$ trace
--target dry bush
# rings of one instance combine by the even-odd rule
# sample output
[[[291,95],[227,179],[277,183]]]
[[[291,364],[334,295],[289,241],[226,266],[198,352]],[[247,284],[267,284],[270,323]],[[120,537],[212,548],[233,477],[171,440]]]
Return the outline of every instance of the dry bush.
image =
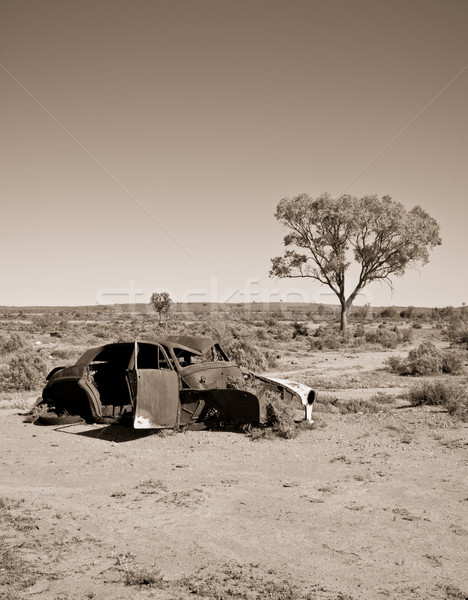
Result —
[[[267,331],[272,337],[276,341],[289,341],[292,336],[292,331],[290,323],[284,322],[272,322],[271,318],[267,323],[266,321]]]
[[[342,347],[351,345],[352,338],[350,333],[340,334],[338,326],[327,326],[321,325],[315,330],[314,335],[309,337],[309,342],[311,350],[334,350]]]
[[[396,402],[397,398],[397,396],[381,391],[380,391],[376,393],[371,397],[371,401],[378,404],[392,404]]]
[[[54,359],[63,359],[72,362],[74,358],[76,361],[83,352],[81,348],[56,348],[51,353]]]
[[[462,345],[466,348],[468,349],[468,329],[462,328],[464,329],[459,330],[456,337],[455,342],[458,344]]]
[[[281,394],[267,390],[263,398],[266,405],[266,411],[267,415],[266,422],[263,426],[259,427],[248,426],[244,427],[244,431],[254,440],[279,438],[288,439],[296,438],[299,434],[300,430],[295,420],[296,411],[293,404],[289,401],[285,400]]]
[[[378,346],[385,348],[395,348],[399,345],[411,342],[413,338],[413,332],[412,328],[408,327],[400,329],[395,326],[391,329],[382,324],[375,328],[366,329],[362,324],[357,324],[354,328],[349,327],[346,333],[340,333],[337,325],[319,326],[315,331],[313,335],[309,337],[310,346],[312,350],[331,350],[351,348],[358,348],[363,349]]]
[[[307,326],[305,323],[296,322],[293,323],[293,332],[292,336],[294,339],[299,336],[303,336],[306,337],[310,334],[309,333]]]
[[[387,358],[386,365],[389,370],[400,375],[424,376],[444,373],[454,375],[460,373],[466,359],[465,353],[455,350],[439,350],[435,345],[430,342],[425,342],[410,351],[405,359],[394,356]]]
[[[25,337],[22,333],[13,332],[7,335],[7,334],[0,333],[0,354],[2,355],[11,353],[16,352],[25,348],[28,346],[28,342]]]
[[[434,381],[424,381],[419,385],[414,387],[408,391],[408,400],[415,406],[423,405],[442,406],[446,408],[449,413],[464,420],[468,420],[468,393],[466,387],[466,383],[464,384],[457,382],[439,379]]]
[[[11,391],[27,391],[37,389],[43,382],[47,373],[47,365],[44,359],[40,353],[36,351],[27,349],[17,354],[13,354],[7,364],[6,369],[2,369],[0,373],[0,382],[2,390]]]
[[[208,329],[204,334],[219,340],[229,359],[235,362],[241,366],[252,371],[262,371],[275,366],[276,362],[276,355],[271,349],[274,344],[273,338],[265,331],[264,327],[258,328],[252,327],[252,324],[241,321],[237,321],[233,323],[226,320],[217,320],[210,323]]]
[[[388,329],[384,326],[380,325],[377,329],[366,332],[364,338],[367,343],[376,345],[380,345],[385,348],[396,348],[399,342],[397,333],[394,331]]]

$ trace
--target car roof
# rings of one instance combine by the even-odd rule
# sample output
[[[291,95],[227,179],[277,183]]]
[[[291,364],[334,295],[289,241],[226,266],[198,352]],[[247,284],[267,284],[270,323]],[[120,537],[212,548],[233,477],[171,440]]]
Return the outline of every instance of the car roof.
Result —
[[[168,346],[181,348],[182,347],[188,350],[194,351],[202,355],[206,353],[211,347],[217,343],[217,340],[210,338],[182,335],[179,336],[171,336],[158,340],[161,343]]]
[[[88,364],[99,354],[107,348],[132,345],[136,343],[140,343],[156,345],[161,345],[169,349],[178,348],[201,356],[207,352],[217,341],[212,339],[192,336],[169,336],[165,338],[158,338],[154,340],[134,340],[122,342],[118,342],[107,344],[101,346],[88,349],[78,360],[75,364]]]

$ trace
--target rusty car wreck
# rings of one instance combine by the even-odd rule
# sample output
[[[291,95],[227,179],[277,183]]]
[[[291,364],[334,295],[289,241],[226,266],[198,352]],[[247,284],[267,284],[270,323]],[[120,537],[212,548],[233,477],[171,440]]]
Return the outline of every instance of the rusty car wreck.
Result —
[[[227,422],[244,423],[263,423],[266,413],[264,391],[268,389],[279,392],[289,399],[298,399],[305,407],[305,417],[310,423],[315,392],[304,384],[243,372],[237,364],[230,361],[218,342],[208,338],[188,336],[173,336],[150,341],[138,341],[113,343],[87,350],[73,366],[55,368],[49,374],[42,395],[35,404],[47,411],[41,422],[51,424],[65,422],[67,416],[90,422],[128,421],[137,429],[184,428],[197,429],[209,427],[218,416]],[[262,384],[261,394],[256,395],[244,389],[246,377],[252,377]]]

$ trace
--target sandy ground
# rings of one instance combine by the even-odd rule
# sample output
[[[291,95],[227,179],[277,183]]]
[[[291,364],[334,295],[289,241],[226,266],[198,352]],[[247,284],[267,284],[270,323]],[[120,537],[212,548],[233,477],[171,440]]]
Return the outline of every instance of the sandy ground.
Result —
[[[50,428],[25,424],[15,410],[0,411],[1,497],[25,501],[9,512],[21,521],[30,518],[33,527],[3,527],[8,543],[37,572],[34,585],[23,591],[25,597],[64,598],[184,598],[184,589],[124,585],[127,570],[143,568],[162,573],[169,581],[195,575],[205,566],[213,574],[227,564],[256,565],[255,569],[288,579],[313,598],[451,598],[454,589],[465,593],[468,588],[467,563],[468,527],[466,521],[468,497],[466,482],[466,426],[454,426],[446,414],[433,410],[403,409],[377,415],[325,415],[327,426],[303,433],[298,439],[253,442],[243,434],[231,432],[192,432],[167,436],[138,434],[117,427],[81,426]]]
[[[439,408],[414,408],[400,405],[378,414],[317,414],[318,426],[291,440],[252,440],[243,433],[225,431],[174,433],[139,432],[115,426],[87,425],[44,427],[24,422],[24,410],[0,409],[0,506],[1,550],[11,566],[0,573],[0,598],[101,599],[159,598],[164,599],[318,599],[322,600],[429,599],[461,600],[468,597],[468,553],[467,424],[455,421]],[[342,374],[356,368],[356,355],[321,355]],[[298,363],[282,366],[282,373],[309,374],[324,365]],[[375,368],[383,356],[368,357],[365,368]],[[362,397],[376,390],[359,390]]]

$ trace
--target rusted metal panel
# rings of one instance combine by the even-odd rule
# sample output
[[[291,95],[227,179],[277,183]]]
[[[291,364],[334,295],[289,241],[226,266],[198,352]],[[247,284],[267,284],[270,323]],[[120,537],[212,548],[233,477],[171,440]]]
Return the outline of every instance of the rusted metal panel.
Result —
[[[239,423],[260,423],[264,421],[266,416],[266,410],[264,404],[258,397],[253,394],[243,390],[233,389],[213,389],[209,390],[200,390],[200,394],[202,394],[207,404],[212,406],[220,411],[227,420]]]
[[[243,382],[243,377],[240,369],[235,363],[221,362],[210,362],[191,365],[181,369],[180,373],[183,380],[189,387],[196,389],[223,388],[227,388],[230,380],[235,380],[239,382]]]
[[[268,388],[281,392],[284,395],[288,395],[301,401],[305,409],[305,418],[308,422],[313,423],[312,416],[312,412],[313,404],[316,398],[316,392],[308,386],[304,384],[283,379],[272,377],[256,375],[253,376],[265,383]]]
[[[179,410],[179,390],[178,377],[175,372],[167,370],[144,369],[137,371],[136,386],[136,399],[134,411],[134,428],[139,429],[174,427],[178,426]]]

